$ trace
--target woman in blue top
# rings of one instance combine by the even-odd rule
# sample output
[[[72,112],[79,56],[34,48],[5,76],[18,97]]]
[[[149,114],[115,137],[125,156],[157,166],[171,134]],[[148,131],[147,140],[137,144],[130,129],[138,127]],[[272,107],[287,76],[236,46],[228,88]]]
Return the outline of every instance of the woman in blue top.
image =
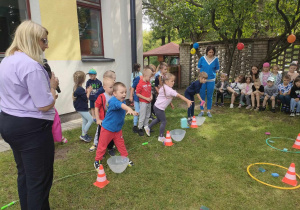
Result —
[[[208,46],[206,50],[206,55],[202,56],[199,61],[198,63],[198,67],[200,70],[200,72],[206,72],[208,76],[206,83],[203,84],[200,90],[200,95],[203,100],[205,100],[205,97],[207,93],[207,115],[208,117],[212,117],[211,113],[210,112],[212,105],[213,94],[214,90],[216,74],[219,70],[219,61],[217,57],[215,55],[215,47],[209,46]],[[197,116],[203,116],[204,114],[204,107],[200,106],[201,111],[199,115]]]

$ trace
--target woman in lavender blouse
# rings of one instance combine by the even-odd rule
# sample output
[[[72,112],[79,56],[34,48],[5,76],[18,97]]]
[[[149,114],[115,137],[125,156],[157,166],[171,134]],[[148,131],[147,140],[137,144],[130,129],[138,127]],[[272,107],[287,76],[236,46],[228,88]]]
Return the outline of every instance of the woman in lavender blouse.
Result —
[[[11,146],[17,166],[18,174],[17,182],[21,209],[50,209],[48,198],[52,183],[53,177],[54,145],[52,133],[52,126],[55,114],[54,107],[56,96],[55,90],[58,85],[58,80],[53,73],[51,81],[43,67],[43,52],[48,46],[48,42],[47,38],[48,32],[45,28],[31,21],[25,21],[19,25],[16,31],[14,39],[11,45],[6,51],[5,56],[0,65],[0,105],[1,109],[0,118],[0,132],[4,140]]]

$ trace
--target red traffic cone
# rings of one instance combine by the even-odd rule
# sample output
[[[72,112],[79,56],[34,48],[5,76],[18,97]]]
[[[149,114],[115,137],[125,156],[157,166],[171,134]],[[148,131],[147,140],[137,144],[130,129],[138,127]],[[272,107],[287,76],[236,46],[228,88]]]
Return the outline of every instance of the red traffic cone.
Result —
[[[193,116],[192,123],[190,127],[193,128],[198,128],[197,122],[195,116]]]
[[[300,133],[299,133],[293,146],[291,147],[298,149],[300,149]]]
[[[102,164],[101,164],[99,168],[96,183],[95,181],[94,185],[100,188],[104,188],[109,182],[106,178],[106,177]]]
[[[169,131],[167,131],[166,137],[164,143],[165,146],[172,146],[174,143],[172,141]]]
[[[295,186],[297,185],[297,183],[295,169],[295,164],[293,163],[292,162],[285,176],[282,180],[282,182],[283,182],[290,185]]]

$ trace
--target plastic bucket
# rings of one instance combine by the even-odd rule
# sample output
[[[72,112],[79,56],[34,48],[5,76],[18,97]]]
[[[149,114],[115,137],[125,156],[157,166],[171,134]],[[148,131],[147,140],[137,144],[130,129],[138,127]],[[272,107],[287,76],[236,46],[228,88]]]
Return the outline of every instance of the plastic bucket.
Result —
[[[197,116],[196,119],[197,125],[200,126],[203,124],[206,118],[205,117],[201,117]]]
[[[181,129],[175,129],[170,131],[171,138],[175,141],[179,142],[180,141],[185,137],[186,131]]]
[[[127,167],[129,163],[129,159],[127,157],[119,156],[114,156],[110,157],[107,161],[107,163],[111,170],[115,173],[122,173]]]

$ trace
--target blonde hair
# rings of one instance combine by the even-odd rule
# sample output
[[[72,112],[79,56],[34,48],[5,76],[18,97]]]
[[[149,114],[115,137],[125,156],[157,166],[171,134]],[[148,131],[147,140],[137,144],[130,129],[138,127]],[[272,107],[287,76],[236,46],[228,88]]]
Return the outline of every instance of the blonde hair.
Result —
[[[12,55],[17,51],[19,50],[23,52],[34,60],[43,65],[43,52],[39,44],[42,38],[48,35],[48,33],[47,29],[38,24],[33,22],[34,21],[26,20],[19,25],[16,30],[13,41],[9,48],[6,51],[5,56],[7,57]]]
[[[110,84],[114,84],[115,83],[114,80],[108,77],[107,77],[103,79],[103,86],[105,86],[105,87]]]
[[[148,75],[152,75],[152,70],[149,66],[145,66],[147,67],[144,67],[143,71],[142,75],[143,73],[143,76]]]
[[[109,78],[115,80],[116,79],[116,75],[114,71],[110,70],[107,70],[103,75],[103,80],[105,78]]]
[[[208,77],[207,73],[205,72],[200,72],[198,76],[199,78],[203,78],[207,79]]]
[[[113,86],[113,92],[114,92],[118,91],[119,87],[122,87],[126,89],[126,86],[121,82],[116,82]]]
[[[153,64],[149,64],[150,69],[151,67],[152,72],[156,72],[156,66]]]
[[[279,65],[273,65],[272,68],[272,72],[275,66],[276,68],[277,66],[278,72],[280,69]]]
[[[86,76],[86,74],[82,71],[76,71],[73,75],[74,84],[72,98],[74,102],[76,100],[76,96],[75,98],[74,93],[78,87],[84,83]]]

